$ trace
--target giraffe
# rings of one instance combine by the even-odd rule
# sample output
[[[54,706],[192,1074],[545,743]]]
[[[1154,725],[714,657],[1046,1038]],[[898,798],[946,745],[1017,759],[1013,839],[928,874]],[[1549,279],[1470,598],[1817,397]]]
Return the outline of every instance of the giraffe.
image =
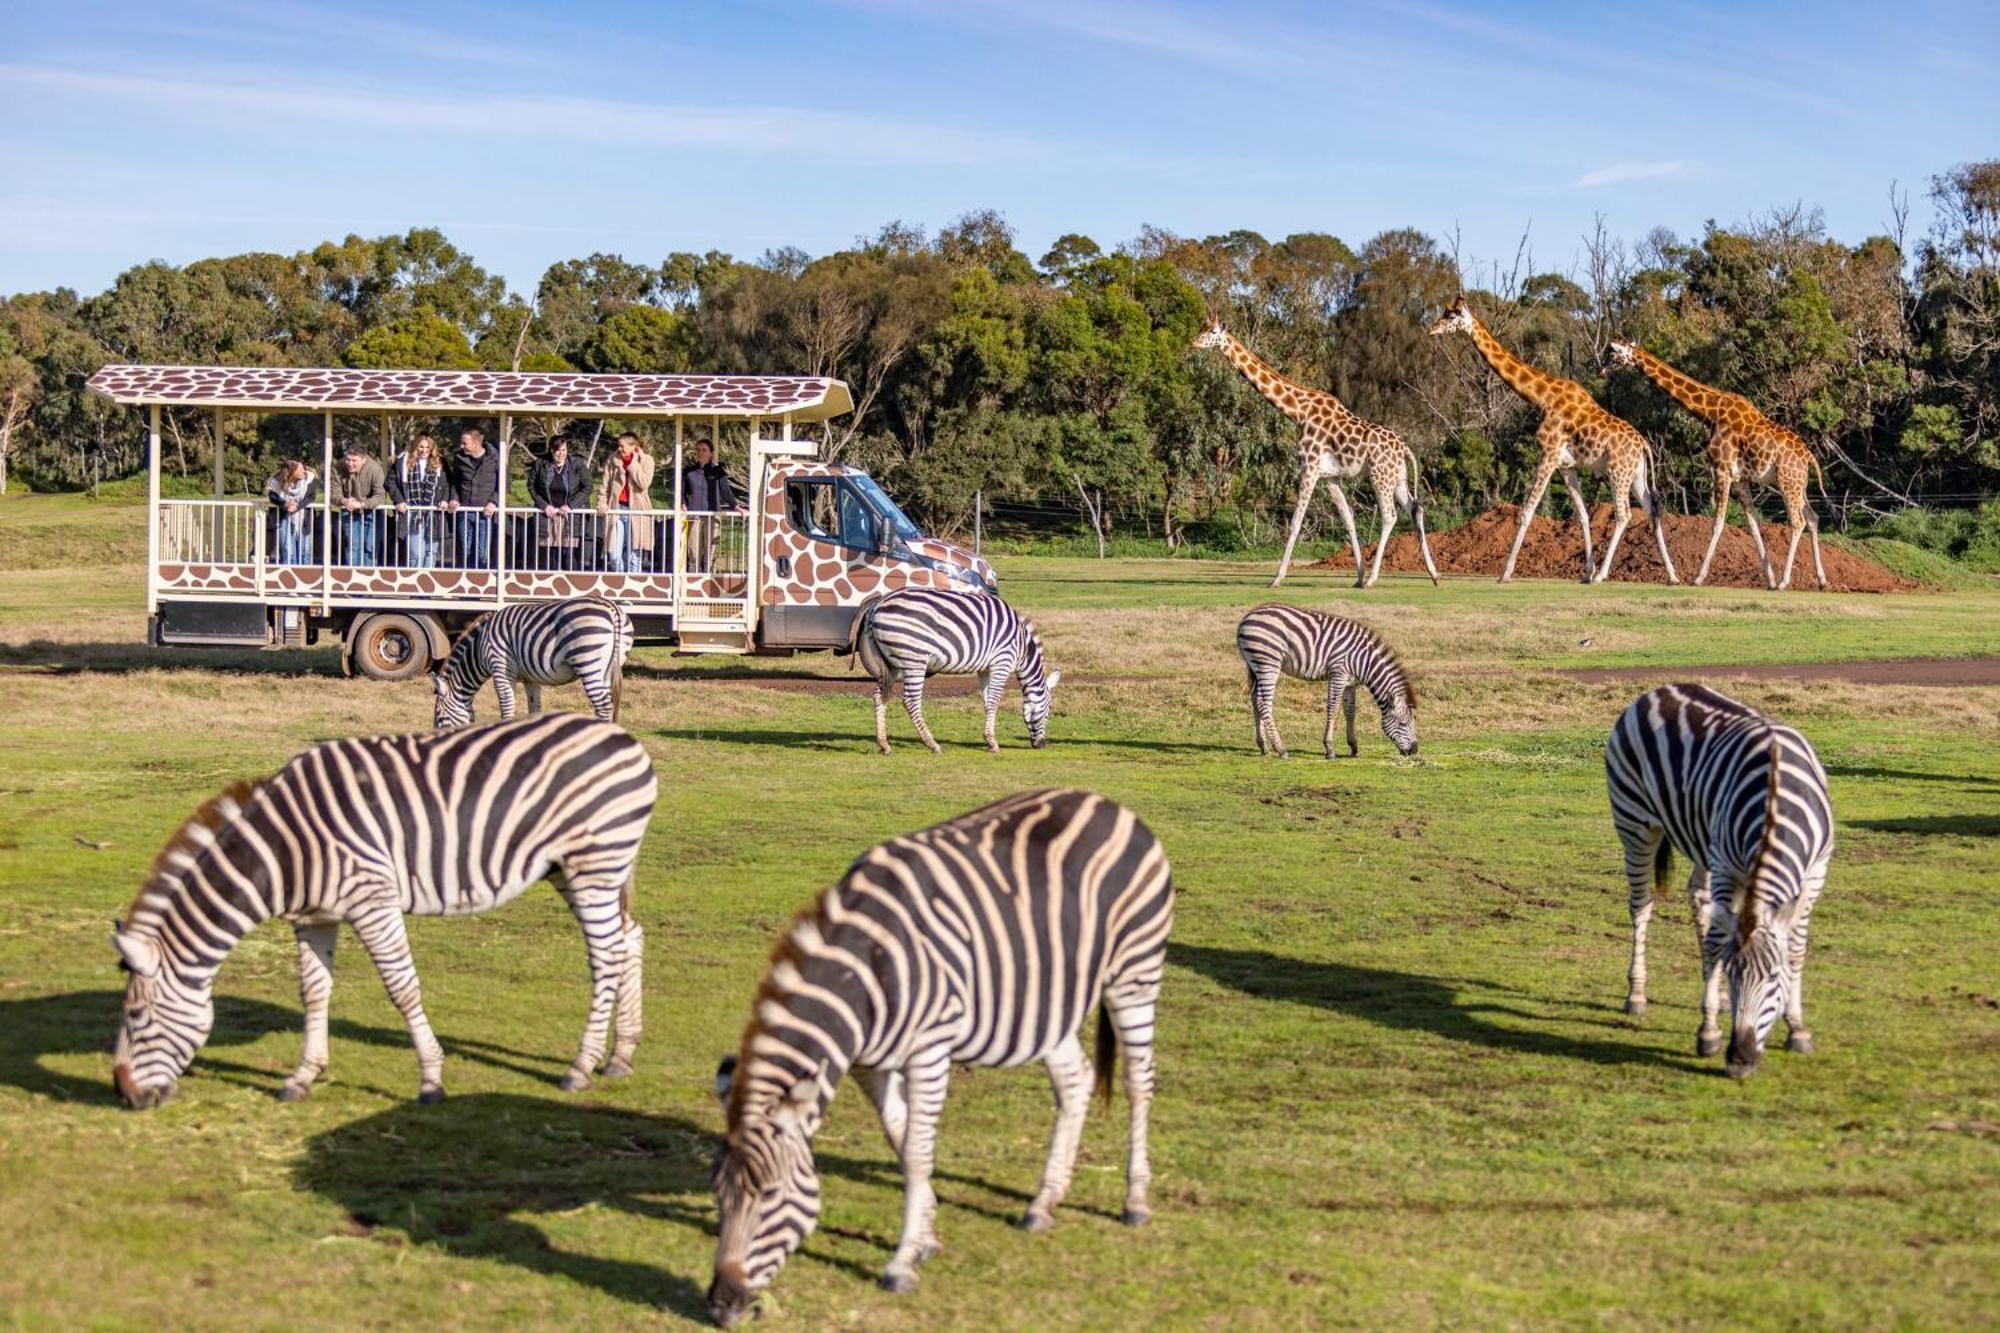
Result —
[[[1559,469],[1584,534],[1584,582],[1601,582],[1608,576],[1630,517],[1630,501],[1636,499],[1647,513],[1670,584],[1679,582],[1665,539],[1661,507],[1648,482],[1650,448],[1638,429],[1600,407],[1581,385],[1526,364],[1501,345],[1472,312],[1464,294],[1428,330],[1433,336],[1459,330],[1470,335],[1480,355],[1515,391],[1544,414],[1536,435],[1541,458],[1520,515],[1520,522],[1499,581],[1510,581],[1528,527],[1553,476]],[[1592,574],[1592,538],[1589,515],[1577,475],[1578,468],[1606,476],[1613,492],[1614,522],[1602,564]]]
[[[1810,533],[1813,562],[1820,589],[1827,587],[1818,538],[1818,521],[1807,501],[1807,471],[1820,472],[1818,460],[1799,436],[1768,418],[1743,396],[1705,386],[1635,344],[1615,341],[1609,345],[1613,362],[1638,369],[1689,411],[1713,426],[1707,449],[1713,480],[1715,518],[1710,541],[1694,583],[1698,586],[1705,581],[1724,527],[1732,488],[1742,505],[1763,569],[1767,588],[1788,589],[1802,531]],[[1783,498],[1792,532],[1782,579],[1775,574],[1760,531],[1754,505],[1753,486],[1775,485]]]
[[[1356,564],[1356,587],[1365,588],[1376,583],[1398,508],[1411,512],[1424,564],[1434,585],[1439,581],[1425,532],[1423,507],[1416,491],[1417,469],[1414,453],[1394,431],[1350,412],[1333,394],[1287,381],[1213,319],[1194,342],[1197,348],[1216,348],[1269,401],[1301,427],[1298,444],[1300,484],[1287,542],[1271,587],[1278,587],[1286,575],[1312,494],[1321,479],[1325,479],[1349,537]],[[1372,481],[1380,514],[1380,531],[1371,566],[1365,566],[1352,510],[1340,482],[1365,475]]]

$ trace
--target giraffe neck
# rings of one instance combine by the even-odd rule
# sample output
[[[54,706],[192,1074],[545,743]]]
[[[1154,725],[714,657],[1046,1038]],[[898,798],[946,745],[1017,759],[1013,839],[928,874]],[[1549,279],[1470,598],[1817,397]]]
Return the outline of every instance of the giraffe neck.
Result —
[[[1302,420],[1308,405],[1323,398],[1318,392],[1293,383],[1278,373],[1233,335],[1225,333],[1223,352],[1226,358],[1259,392],[1285,415],[1295,420]]]
[[[1723,403],[1719,393],[1661,360],[1635,344],[1633,349],[1637,366],[1649,378],[1691,412],[1707,420],[1714,421],[1719,417]]]
[[[1516,392],[1535,405],[1546,408],[1553,401],[1548,389],[1554,380],[1521,360],[1504,347],[1475,315],[1472,320],[1471,336],[1477,349],[1483,358]]]

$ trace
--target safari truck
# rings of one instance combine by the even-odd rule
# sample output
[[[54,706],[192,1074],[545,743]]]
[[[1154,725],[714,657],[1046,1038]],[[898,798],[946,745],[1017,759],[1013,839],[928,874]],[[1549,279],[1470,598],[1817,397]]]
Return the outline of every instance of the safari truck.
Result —
[[[344,669],[382,680],[414,677],[443,659],[455,635],[479,615],[508,604],[599,593],[626,606],[641,641],[672,644],[685,653],[774,653],[847,648],[859,610],[882,593],[905,586],[993,592],[995,573],[977,554],[925,534],[865,471],[818,461],[819,445],[795,431],[851,411],[850,391],[839,379],[800,377],[106,365],[88,385],[118,404],[145,409],[149,436],[146,600],[153,646],[301,647],[338,637]],[[172,411],[184,445],[223,440],[223,413],[306,414],[319,418],[316,495],[304,506],[227,495],[220,444],[214,446],[212,498],[162,496],[162,412]],[[328,484],[349,452],[371,454],[389,474],[393,419],[439,423],[438,445],[456,444],[461,426],[490,427],[501,481],[494,506],[460,507],[439,501],[346,507]],[[669,467],[662,440],[671,428],[671,470],[652,487],[663,500],[613,507],[597,498],[618,430],[600,430],[587,490],[566,506],[524,506],[507,495],[514,427],[524,419],[566,422],[579,453],[593,421],[638,431],[661,468]],[[698,434],[747,427],[747,485],[739,508],[725,512],[691,511],[682,490],[689,422]],[[213,433],[185,424],[215,413]]]

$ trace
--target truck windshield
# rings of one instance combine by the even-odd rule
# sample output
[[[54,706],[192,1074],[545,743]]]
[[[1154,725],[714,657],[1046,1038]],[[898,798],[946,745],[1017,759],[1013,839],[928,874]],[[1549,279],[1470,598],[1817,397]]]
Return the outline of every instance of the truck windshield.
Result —
[[[847,481],[857,489],[897,538],[905,541],[922,539],[925,535],[919,527],[907,517],[873,478],[863,474],[850,474]]]

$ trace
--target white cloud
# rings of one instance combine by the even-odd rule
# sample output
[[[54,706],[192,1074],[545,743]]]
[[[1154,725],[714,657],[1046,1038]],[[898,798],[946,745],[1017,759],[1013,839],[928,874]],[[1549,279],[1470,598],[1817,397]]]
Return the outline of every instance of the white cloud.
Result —
[[[1685,160],[1617,163],[1599,167],[1583,174],[1570,183],[1570,189],[1589,189],[1614,184],[1644,180],[1684,177],[1692,173],[1696,164]]]

